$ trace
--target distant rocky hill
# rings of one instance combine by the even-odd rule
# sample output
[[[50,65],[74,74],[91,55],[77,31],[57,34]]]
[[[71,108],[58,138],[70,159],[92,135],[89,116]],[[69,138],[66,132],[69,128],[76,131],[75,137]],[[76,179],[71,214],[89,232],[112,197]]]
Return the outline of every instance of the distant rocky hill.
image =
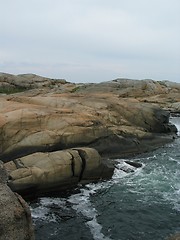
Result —
[[[111,93],[118,94],[119,97],[124,98],[135,98],[139,101],[153,103],[169,109],[173,111],[180,111],[180,83],[176,83],[168,81],[155,81],[150,79],[138,80],[120,78],[114,80],[100,83],[96,84],[86,84],[78,86],[74,89],[74,92],[79,93],[103,93],[107,92]]]
[[[162,107],[168,108],[172,111],[180,111],[179,101],[180,102],[179,92],[180,94],[180,83],[178,83],[167,81],[155,81],[150,79],[138,80],[120,78],[110,81],[99,83],[91,83],[77,84],[68,82],[64,79],[56,79],[48,78],[40,76],[33,74],[25,74],[15,75],[4,73],[0,73],[0,93],[11,94],[26,91],[26,95],[29,94],[29,95],[34,94],[34,95],[55,93],[74,93],[78,94],[93,93],[105,93],[107,92],[117,94],[123,98],[135,98],[141,101],[153,103],[158,104]]]
[[[56,87],[59,85],[67,83],[66,80],[62,79],[52,79],[43,77],[33,74],[25,74],[15,75],[3,73],[0,73],[0,87],[1,91],[8,92],[12,92],[17,90],[21,91],[26,90],[38,88],[49,87]]]

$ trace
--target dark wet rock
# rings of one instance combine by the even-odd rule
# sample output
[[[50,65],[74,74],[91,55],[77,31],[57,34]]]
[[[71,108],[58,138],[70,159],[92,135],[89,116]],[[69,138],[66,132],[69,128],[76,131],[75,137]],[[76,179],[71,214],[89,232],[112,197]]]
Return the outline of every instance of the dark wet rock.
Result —
[[[125,162],[130,165],[136,168],[141,168],[142,166],[142,164],[138,162],[127,161],[127,159]]]
[[[115,169],[116,167],[117,169],[122,171],[126,173],[132,173],[136,171],[137,169],[142,167],[142,164],[140,163],[138,163],[130,161],[122,160],[120,163],[119,161],[117,165],[115,165]]]
[[[135,171],[134,169],[130,168],[127,166],[122,166],[118,169],[121,170],[122,170],[122,171],[127,173],[131,173]]]

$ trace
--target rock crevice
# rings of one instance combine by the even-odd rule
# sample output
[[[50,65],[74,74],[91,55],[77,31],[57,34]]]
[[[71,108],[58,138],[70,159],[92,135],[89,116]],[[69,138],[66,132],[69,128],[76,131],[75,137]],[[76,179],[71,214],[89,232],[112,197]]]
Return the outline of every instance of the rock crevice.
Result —
[[[114,168],[109,158],[127,156],[149,151],[173,140],[176,136],[177,128],[169,122],[169,112],[180,113],[180,84],[164,81],[121,79],[95,84],[77,84],[69,83],[62,79],[56,80],[42,77],[32,74],[15,75],[0,73],[0,160],[5,163],[0,163],[0,189],[1,193],[0,200],[0,240],[13,239],[26,240],[33,240],[32,223],[28,207],[22,198],[18,195],[13,193],[11,189],[25,197],[35,197],[63,191],[81,184],[111,178]],[[139,167],[130,162],[124,162],[121,167],[123,171],[134,171],[132,167]]]

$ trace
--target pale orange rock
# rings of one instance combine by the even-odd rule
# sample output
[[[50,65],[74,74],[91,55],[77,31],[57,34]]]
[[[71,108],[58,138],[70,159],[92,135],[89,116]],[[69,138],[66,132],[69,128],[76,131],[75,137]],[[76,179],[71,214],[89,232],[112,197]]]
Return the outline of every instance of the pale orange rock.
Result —
[[[136,81],[138,80],[118,79],[114,81],[97,84],[78,85],[66,93],[61,93],[61,88],[45,88],[46,92],[36,91],[35,96],[32,90],[11,95],[0,96],[0,127],[1,125],[0,140],[1,143],[0,156],[2,160],[6,161],[38,151],[49,151],[65,149],[70,147],[83,146],[95,147],[102,155],[116,155],[136,153],[148,150],[148,139],[153,139],[163,143],[169,139],[165,138],[162,140],[163,135],[174,131],[168,123],[169,115],[158,107],[162,105],[168,109],[178,109],[178,94],[180,90],[179,85],[172,85],[168,82],[157,82],[150,80]],[[63,83],[64,88],[69,88],[69,83]],[[167,101],[163,101],[166,95]],[[171,103],[168,101],[171,97]],[[140,143],[137,148],[137,142]],[[53,81],[47,80],[51,83]],[[125,91],[127,96],[124,95]]]
[[[170,112],[180,113],[180,84],[164,81],[120,79],[96,84],[79,84],[69,83],[63,79],[49,79],[32,74],[14,75],[0,73],[0,159],[4,161],[3,170],[5,166],[6,171],[0,171],[0,179],[6,178],[0,183],[1,193],[0,200],[1,208],[0,239],[25,239],[33,240],[32,225],[28,208],[23,200],[19,195],[15,195],[6,184],[7,178],[9,185],[13,190],[25,195],[32,193],[36,196],[54,191],[60,191],[81,183],[85,183],[111,177],[113,173],[113,166],[103,158],[126,156],[151,150],[173,140],[176,135],[177,128],[169,123]]]

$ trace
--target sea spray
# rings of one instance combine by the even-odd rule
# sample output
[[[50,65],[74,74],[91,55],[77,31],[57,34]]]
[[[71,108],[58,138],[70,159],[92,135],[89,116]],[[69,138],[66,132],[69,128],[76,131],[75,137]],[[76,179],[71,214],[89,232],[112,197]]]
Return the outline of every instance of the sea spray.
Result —
[[[41,198],[31,204],[33,218],[35,223],[36,235],[38,240],[44,239],[59,240],[57,239],[75,240],[79,239],[94,240],[108,239],[115,240],[125,240],[129,239],[134,240],[163,240],[172,234],[180,231],[179,221],[180,211],[180,185],[179,181],[180,177],[180,138],[176,138],[174,142],[156,150],[150,153],[145,153],[131,159],[131,161],[142,163],[143,167],[131,172],[124,172],[121,167],[125,165],[124,159],[115,159],[116,167],[115,172],[111,180],[95,184],[89,184],[78,188],[77,192],[66,197],[48,198]],[[172,118],[171,120],[179,130],[180,122],[180,118]]]

